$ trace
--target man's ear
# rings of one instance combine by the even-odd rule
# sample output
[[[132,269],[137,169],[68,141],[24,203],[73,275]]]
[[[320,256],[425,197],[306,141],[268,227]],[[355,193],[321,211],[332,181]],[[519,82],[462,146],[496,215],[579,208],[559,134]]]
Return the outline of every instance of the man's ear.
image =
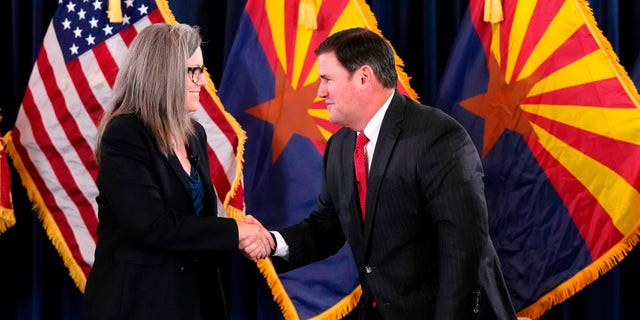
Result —
[[[358,71],[358,76],[359,84],[365,86],[369,86],[372,82],[374,80],[375,76],[371,67],[367,65],[363,65]]]

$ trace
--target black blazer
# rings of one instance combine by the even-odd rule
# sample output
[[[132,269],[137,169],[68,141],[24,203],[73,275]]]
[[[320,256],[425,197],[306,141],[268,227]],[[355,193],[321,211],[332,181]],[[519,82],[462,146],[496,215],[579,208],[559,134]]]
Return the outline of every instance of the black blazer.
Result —
[[[333,255],[348,241],[355,260],[363,290],[358,313],[362,320],[373,300],[384,319],[500,319],[516,318],[502,275],[498,259],[488,234],[487,208],[484,195],[482,165],[476,149],[463,127],[439,109],[423,106],[396,92],[384,117],[370,168],[366,203],[367,217],[363,224],[360,212],[354,172],[353,155],[356,133],[344,127],[331,137],[325,150],[323,183],[316,207],[306,219],[297,225],[280,230],[290,249],[288,260],[273,257],[277,271],[283,272]]]
[[[217,217],[215,194],[210,178],[205,131],[202,126],[194,121],[196,135],[189,140],[190,154],[202,180],[204,189],[204,207],[200,216],[196,215],[188,185],[187,174],[173,153],[168,159],[160,153],[153,139],[140,120],[134,115],[116,117],[108,125],[103,135],[101,149],[102,153],[97,182],[99,193],[97,200],[99,211],[98,237],[94,263],[87,281],[85,293],[85,311],[88,319],[226,319],[225,304],[218,266],[226,259],[226,251],[238,249],[238,236],[237,225],[233,219]]]

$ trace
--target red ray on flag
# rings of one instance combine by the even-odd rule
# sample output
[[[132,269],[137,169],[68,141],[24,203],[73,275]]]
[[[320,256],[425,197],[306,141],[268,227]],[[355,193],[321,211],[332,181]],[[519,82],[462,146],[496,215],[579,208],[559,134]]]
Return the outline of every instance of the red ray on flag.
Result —
[[[221,81],[219,94],[225,105],[247,132],[248,140],[244,170],[247,210],[268,228],[275,228],[285,222],[296,222],[309,213],[318,194],[321,177],[321,160],[327,141],[339,127],[328,121],[328,111],[324,102],[316,96],[319,80],[314,49],[331,34],[351,27],[365,27],[379,33],[376,20],[368,5],[362,0],[311,1],[303,0],[266,1],[248,0],[237,31]],[[360,291],[351,253],[344,248],[338,254],[323,261],[280,275],[276,274],[270,260],[258,260],[258,266],[286,319],[336,319],[348,314],[358,302]],[[408,78],[402,69],[403,62],[396,56],[397,68],[399,75],[398,90],[408,96],[417,99],[414,91],[409,87]]]
[[[263,4],[253,1],[249,1],[246,8],[251,21],[264,24],[264,27],[257,28],[258,39],[263,48],[270,66],[276,77],[278,85],[276,89],[278,93],[273,99],[248,111],[264,119],[286,113],[270,110],[281,105],[285,106],[295,104],[296,100],[291,103],[283,103],[277,100],[299,96],[305,99],[316,98],[310,102],[304,101],[308,114],[317,127],[312,127],[308,124],[300,126],[298,131],[291,132],[307,137],[316,143],[319,152],[323,153],[327,138],[340,127],[329,122],[325,104],[315,96],[319,82],[316,67],[316,58],[313,50],[332,33],[344,29],[354,27],[366,27],[380,33],[377,28],[375,18],[368,5],[362,1],[342,0],[322,2],[319,7],[313,6],[315,15],[312,19],[318,20],[319,26],[315,29],[308,29],[298,20],[299,5],[304,5],[305,1],[288,1]],[[396,56],[400,78],[398,87],[401,92],[417,100],[417,95],[409,85],[409,79],[402,69],[403,62]],[[274,145],[280,151],[289,139],[278,140],[274,137]],[[274,162],[277,156],[281,152],[274,152]],[[274,120],[268,121],[275,124]]]
[[[609,44],[598,28],[587,2],[583,0],[526,1],[522,0],[471,0],[468,21],[463,24],[443,79],[440,106],[459,120],[469,131],[482,155],[485,170],[491,234],[502,262],[506,280],[519,315],[537,318],[554,305],[567,299],[616,265],[638,243],[640,219],[640,99],[634,86]],[[487,10],[501,3],[503,20],[485,21]],[[476,75],[462,80],[458,75]]]

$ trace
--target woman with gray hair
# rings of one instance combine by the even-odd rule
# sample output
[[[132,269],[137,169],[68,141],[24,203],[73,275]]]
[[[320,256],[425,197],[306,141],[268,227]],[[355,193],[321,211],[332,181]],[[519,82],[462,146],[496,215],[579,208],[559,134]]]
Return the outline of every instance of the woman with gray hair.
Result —
[[[219,268],[227,262],[227,252],[239,249],[240,240],[249,238],[257,240],[256,255],[265,257],[274,246],[272,236],[254,219],[239,221],[218,216],[215,192],[210,176],[205,129],[189,115],[199,108],[199,92],[206,85],[199,28],[187,25],[158,23],[144,28],[132,42],[114,85],[111,107],[105,112],[99,128],[96,152],[99,169],[97,180],[99,222],[95,261],[87,281],[85,293],[85,314],[88,319],[223,319],[228,318]]]

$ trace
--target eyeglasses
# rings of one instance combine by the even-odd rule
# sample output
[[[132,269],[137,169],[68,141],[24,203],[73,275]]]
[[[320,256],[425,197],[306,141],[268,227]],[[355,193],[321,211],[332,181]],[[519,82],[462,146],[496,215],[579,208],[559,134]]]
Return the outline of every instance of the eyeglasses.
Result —
[[[191,80],[194,84],[199,82],[202,78],[205,71],[207,70],[205,66],[199,66],[195,67],[188,67],[186,72],[190,75],[191,79]]]

